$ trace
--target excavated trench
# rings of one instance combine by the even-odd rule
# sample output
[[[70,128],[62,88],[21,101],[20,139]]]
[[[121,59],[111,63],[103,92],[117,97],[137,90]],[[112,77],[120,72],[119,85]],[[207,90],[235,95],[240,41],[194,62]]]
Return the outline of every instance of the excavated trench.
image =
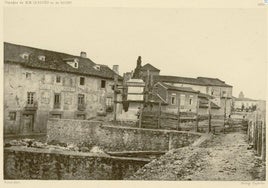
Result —
[[[126,127],[100,126],[86,126],[88,133],[86,131],[78,132],[78,126],[74,126],[72,122],[66,121],[72,128],[75,127],[77,135],[70,134],[70,130],[65,131],[67,125],[63,124],[58,127],[54,124],[53,128],[49,134],[49,144],[31,139],[21,140],[6,140],[4,152],[4,179],[57,179],[74,180],[78,179],[87,180],[118,180],[127,179],[140,169],[150,162],[163,156],[169,150],[177,148],[181,148],[198,143],[204,139],[204,134],[178,131],[154,130],[130,128]],[[95,131],[90,137],[88,136],[91,131]],[[71,140],[71,144],[66,141],[67,139]],[[80,138],[83,138],[83,142],[81,142]],[[57,137],[58,141],[53,140]]]

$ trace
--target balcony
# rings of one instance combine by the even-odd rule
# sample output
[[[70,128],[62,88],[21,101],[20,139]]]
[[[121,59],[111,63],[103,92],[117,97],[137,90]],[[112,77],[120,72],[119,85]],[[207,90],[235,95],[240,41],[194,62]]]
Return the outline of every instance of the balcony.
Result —
[[[60,109],[60,103],[56,103],[55,105],[54,103],[54,109]]]
[[[25,105],[24,110],[34,111],[38,109],[38,102],[36,101],[34,101],[33,104],[26,104],[26,107]]]
[[[107,106],[106,108],[106,112],[113,112],[113,106]]]
[[[80,111],[84,111],[86,109],[86,105],[84,104],[78,104],[78,110]]]

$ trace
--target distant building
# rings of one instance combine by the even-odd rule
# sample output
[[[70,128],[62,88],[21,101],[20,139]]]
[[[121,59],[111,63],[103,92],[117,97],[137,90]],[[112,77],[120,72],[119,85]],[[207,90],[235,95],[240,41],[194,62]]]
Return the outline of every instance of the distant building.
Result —
[[[217,78],[201,77],[194,78],[174,76],[164,75],[160,75],[160,70],[150,64],[147,64],[143,66],[141,64],[141,58],[138,58],[137,66],[135,70],[137,73],[138,71],[140,76],[145,82],[147,81],[155,83],[159,82],[177,87],[182,88],[191,88],[195,91],[211,96],[211,100],[213,103],[213,108],[216,109],[211,112],[217,115],[224,115],[228,116],[231,112],[232,108],[232,86]],[[204,106],[201,108],[205,108]],[[200,98],[204,99],[203,97]],[[148,75],[149,72],[149,77]]]
[[[236,98],[234,104],[234,109],[240,111],[252,111],[252,109],[255,109],[256,111],[256,108],[258,101],[253,99],[247,98],[239,99],[241,98]]]
[[[94,63],[87,56],[85,52],[81,52],[80,56],[76,56],[68,54],[8,43],[4,43],[4,132],[7,134],[22,134],[41,133],[46,132],[46,125],[48,118],[86,119],[97,116],[98,113],[111,112],[113,105],[113,91],[111,86],[114,84],[113,78],[116,73],[107,66]],[[118,67],[114,67],[117,71]],[[119,77],[120,81],[123,78]]]
[[[150,64],[148,63],[143,66],[141,68],[142,77],[144,78],[144,77],[148,76],[148,72],[149,74],[150,75],[155,76],[159,75],[160,72],[161,71]]]
[[[129,79],[129,74],[125,74],[125,79],[127,80],[124,80],[126,88],[126,96],[121,98],[123,98],[123,104],[121,108],[117,111],[118,117],[117,119],[120,120],[133,120],[133,121],[137,120],[138,111],[144,107],[144,92],[145,84],[143,80],[141,79]]]
[[[227,115],[231,113],[232,97],[232,86],[227,84],[223,81],[219,79],[215,78],[200,77],[196,78],[181,77],[173,76],[164,76],[160,75],[158,76],[154,76],[154,80],[155,82],[159,81],[173,85],[179,87],[189,87],[196,91],[212,96],[213,99],[211,99],[214,104],[220,107],[215,113],[217,112],[217,115],[223,115],[225,111]]]
[[[180,112],[191,112],[196,113],[197,107],[197,101],[199,92],[194,90],[191,88],[182,87],[178,87],[163,83],[159,82],[155,84],[153,92],[156,93],[159,98],[162,99],[163,103],[168,105],[164,105],[162,108],[163,111],[171,113],[178,113],[178,109],[180,109]]]

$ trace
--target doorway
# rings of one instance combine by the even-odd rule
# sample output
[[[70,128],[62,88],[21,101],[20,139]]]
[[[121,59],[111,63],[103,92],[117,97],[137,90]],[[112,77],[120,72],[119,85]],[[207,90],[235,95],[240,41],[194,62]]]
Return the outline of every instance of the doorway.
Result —
[[[22,122],[21,133],[25,134],[27,133],[31,133],[33,132],[34,122],[34,115],[32,114],[24,114],[22,118]]]

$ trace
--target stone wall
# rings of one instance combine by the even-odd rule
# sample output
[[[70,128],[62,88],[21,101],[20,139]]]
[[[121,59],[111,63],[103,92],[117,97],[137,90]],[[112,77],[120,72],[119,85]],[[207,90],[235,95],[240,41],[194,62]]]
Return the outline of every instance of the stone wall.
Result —
[[[163,130],[144,129],[129,127],[116,126],[106,125],[101,122],[87,121],[73,120],[53,119],[48,120],[48,142],[54,140],[67,143],[72,143],[76,144],[83,143],[88,143],[89,146],[98,146],[106,151],[167,151],[173,148],[178,148],[190,145],[197,139],[201,136],[201,133],[185,132],[181,131]]]
[[[68,151],[53,151],[45,149],[14,147],[4,149],[4,179],[31,179],[54,180],[119,180],[131,175],[144,165],[150,161],[147,159],[138,159],[119,157],[111,157],[104,154],[81,153]]]

